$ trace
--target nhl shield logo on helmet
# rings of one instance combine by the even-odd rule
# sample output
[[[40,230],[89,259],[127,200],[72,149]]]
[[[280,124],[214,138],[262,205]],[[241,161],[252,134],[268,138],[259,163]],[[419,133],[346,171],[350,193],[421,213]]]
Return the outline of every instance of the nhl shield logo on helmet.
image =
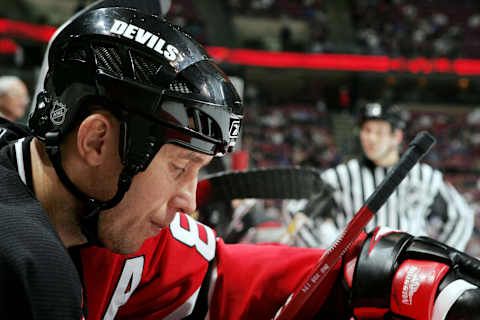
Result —
[[[62,125],[65,120],[65,116],[67,112],[67,110],[66,105],[61,102],[57,100],[54,100],[52,109],[50,113],[50,119],[53,124],[59,126],[57,125]]]

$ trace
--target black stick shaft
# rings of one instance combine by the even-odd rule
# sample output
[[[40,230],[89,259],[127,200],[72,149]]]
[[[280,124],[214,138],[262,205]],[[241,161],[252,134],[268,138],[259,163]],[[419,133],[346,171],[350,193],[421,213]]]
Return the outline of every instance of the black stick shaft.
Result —
[[[401,158],[393,168],[389,172],[382,182],[376,189],[376,190],[366,201],[364,205],[368,207],[372,212],[376,213],[384,203],[413,167],[431,148],[435,143],[435,138],[427,132],[421,132],[412,140],[407,151],[403,154]]]

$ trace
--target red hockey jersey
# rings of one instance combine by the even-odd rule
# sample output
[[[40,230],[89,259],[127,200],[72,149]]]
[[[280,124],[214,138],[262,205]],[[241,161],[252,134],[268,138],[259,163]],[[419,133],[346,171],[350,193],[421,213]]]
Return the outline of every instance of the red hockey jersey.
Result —
[[[305,249],[276,245],[227,245],[220,239],[216,239],[213,230],[199,223],[187,215],[177,214],[170,227],[165,229],[156,237],[146,240],[140,251],[132,255],[119,255],[102,248],[94,247],[82,248],[81,252],[87,297],[89,319],[182,319],[188,316],[193,319],[205,318],[213,320],[220,319],[271,319],[313,267],[324,251],[316,249]]]

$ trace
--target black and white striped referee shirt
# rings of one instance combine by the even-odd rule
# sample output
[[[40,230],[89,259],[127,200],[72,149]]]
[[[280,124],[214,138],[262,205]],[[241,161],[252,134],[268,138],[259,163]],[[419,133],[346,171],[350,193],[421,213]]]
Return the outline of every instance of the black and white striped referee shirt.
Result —
[[[367,232],[372,231],[375,226],[379,225],[405,231],[418,236],[422,235],[429,236],[460,250],[464,250],[472,234],[474,223],[474,213],[462,196],[456,191],[454,187],[445,181],[441,172],[424,163],[416,164],[366,227]],[[295,245],[314,247],[327,247],[343,229],[372,193],[377,185],[381,183],[390,168],[375,166],[371,161],[363,159],[353,159],[345,163],[326,170],[322,174],[322,178],[334,188],[333,195],[334,200],[338,207],[335,213],[329,212],[315,218],[297,231]],[[289,203],[287,210],[292,213],[304,209],[307,201],[300,201]]]

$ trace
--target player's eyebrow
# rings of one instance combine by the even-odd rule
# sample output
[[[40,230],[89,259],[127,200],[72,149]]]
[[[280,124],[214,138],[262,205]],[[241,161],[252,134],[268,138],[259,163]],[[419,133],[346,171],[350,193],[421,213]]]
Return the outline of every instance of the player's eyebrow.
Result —
[[[191,151],[190,152],[184,153],[183,152],[180,156],[181,159],[190,160],[195,162],[199,162],[203,164],[204,165],[208,164],[211,160],[211,158],[207,159],[201,157],[196,154],[195,152]]]

